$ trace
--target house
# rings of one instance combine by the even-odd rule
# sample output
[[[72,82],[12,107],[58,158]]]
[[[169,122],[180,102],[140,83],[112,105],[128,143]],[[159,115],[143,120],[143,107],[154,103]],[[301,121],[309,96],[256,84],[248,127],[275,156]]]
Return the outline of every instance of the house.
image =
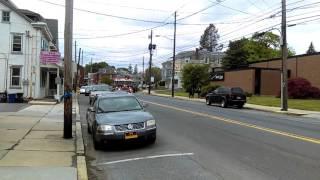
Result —
[[[0,0],[0,14],[1,18],[0,25],[0,92],[6,92],[10,94],[22,93],[25,98],[39,99],[49,97],[59,99],[62,93],[62,82],[61,78],[63,74],[63,65],[59,54],[58,43],[58,21],[53,19],[44,19],[40,14],[27,10],[20,9],[9,0]]]
[[[211,71],[216,71],[222,68],[222,58],[225,54],[221,52],[208,52],[210,51],[196,49],[195,51],[185,51],[181,52],[176,55],[175,68],[175,88],[182,88],[183,83],[182,80],[182,71],[183,67],[187,64],[208,64],[210,67]],[[173,65],[172,60],[170,60],[163,63],[162,64],[162,79],[165,83],[165,87],[167,88],[171,88],[172,86],[172,67]]]

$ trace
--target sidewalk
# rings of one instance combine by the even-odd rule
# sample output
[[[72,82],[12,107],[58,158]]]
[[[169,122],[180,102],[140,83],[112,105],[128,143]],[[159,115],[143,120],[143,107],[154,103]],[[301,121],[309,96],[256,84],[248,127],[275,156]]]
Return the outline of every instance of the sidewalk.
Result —
[[[73,139],[63,139],[63,103],[54,105],[33,105],[18,112],[0,113],[0,179],[9,180],[18,180],[22,179],[27,180],[58,180],[74,180],[78,179],[79,171],[77,172],[78,159],[77,156],[77,146],[76,141],[78,136],[76,136],[75,116],[74,115],[73,130]],[[77,108],[78,105],[75,99],[73,105],[74,112],[78,112]]]
[[[288,111],[281,111],[279,107],[274,107],[266,106],[251,104],[245,104],[245,108],[258,110],[261,111],[271,112],[284,114],[300,116],[309,117],[313,118],[320,119],[320,112],[314,111],[308,111],[296,109],[288,109]],[[179,96],[175,96],[176,99],[186,100],[193,101],[201,102],[205,103],[205,99],[191,98]],[[171,97],[171,95],[160,94],[156,93],[153,91],[151,91],[151,95],[153,95],[165,97]],[[148,92],[145,90],[142,92],[146,94]]]

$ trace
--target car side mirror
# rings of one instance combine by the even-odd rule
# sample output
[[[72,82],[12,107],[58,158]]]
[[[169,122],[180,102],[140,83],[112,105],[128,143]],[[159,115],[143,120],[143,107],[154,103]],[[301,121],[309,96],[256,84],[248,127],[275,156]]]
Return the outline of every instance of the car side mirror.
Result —
[[[90,107],[89,106],[88,111],[93,112],[95,112],[95,108],[94,107]]]

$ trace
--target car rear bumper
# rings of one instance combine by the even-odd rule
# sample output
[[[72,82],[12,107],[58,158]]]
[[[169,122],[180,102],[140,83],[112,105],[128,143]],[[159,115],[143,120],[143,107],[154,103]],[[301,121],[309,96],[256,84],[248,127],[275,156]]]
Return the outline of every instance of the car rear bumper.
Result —
[[[244,104],[246,103],[246,100],[230,100],[227,102],[231,105],[235,105]]]
[[[95,137],[96,137],[96,140],[101,142],[116,141],[127,141],[125,138],[125,133],[127,132],[115,132],[111,134],[103,133],[97,133]],[[137,138],[129,139],[130,140],[146,140],[154,138],[156,138],[156,128],[151,128],[153,129],[145,129],[141,130],[131,131],[129,132],[136,132],[138,136]]]

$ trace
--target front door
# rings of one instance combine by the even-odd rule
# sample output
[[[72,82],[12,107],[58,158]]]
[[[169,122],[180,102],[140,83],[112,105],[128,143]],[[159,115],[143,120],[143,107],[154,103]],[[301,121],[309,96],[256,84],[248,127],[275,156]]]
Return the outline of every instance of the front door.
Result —
[[[51,97],[52,97],[56,94],[57,90],[57,86],[55,80],[57,76],[57,73],[55,72],[49,72],[49,91],[48,96]]]

